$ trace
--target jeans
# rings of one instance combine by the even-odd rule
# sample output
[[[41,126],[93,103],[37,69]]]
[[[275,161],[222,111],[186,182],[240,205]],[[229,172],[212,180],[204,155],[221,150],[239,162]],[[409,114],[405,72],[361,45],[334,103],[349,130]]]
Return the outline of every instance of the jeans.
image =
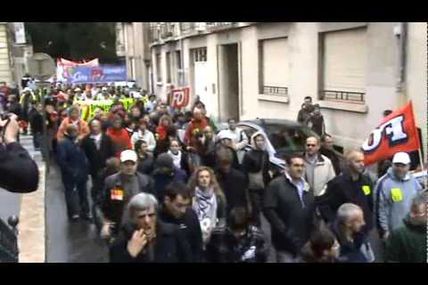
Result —
[[[89,212],[89,201],[88,203],[86,180],[80,181],[76,181],[68,179],[63,179],[63,183],[65,190],[65,195],[68,217],[70,218],[74,215],[79,215],[79,210],[81,215],[88,216]]]

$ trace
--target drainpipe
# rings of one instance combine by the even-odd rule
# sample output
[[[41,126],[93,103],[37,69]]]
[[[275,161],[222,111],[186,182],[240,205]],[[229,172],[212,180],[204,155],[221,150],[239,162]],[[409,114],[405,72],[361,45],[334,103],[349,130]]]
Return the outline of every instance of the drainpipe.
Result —
[[[407,34],[407,23],[403,22],[398,25],[400,26],[395,27],[394,32],[397,37],[399,41],[399,66],[397,86],[397,92],[401,95],[400,98],[401,103],[404,103],[407,99],[405,87],[406,75],[406,64]]]

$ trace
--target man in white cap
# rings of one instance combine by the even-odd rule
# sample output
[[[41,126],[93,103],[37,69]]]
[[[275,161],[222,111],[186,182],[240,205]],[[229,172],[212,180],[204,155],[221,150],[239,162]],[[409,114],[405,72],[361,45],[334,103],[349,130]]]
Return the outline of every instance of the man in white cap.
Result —
[[[405,218],[411,207],[412,199],[418,195],[418,193],[422,191],[422,187],[409,171],[411,161],[409,155],[405,152],[399,152],[394,155],[392,162],[392,165],[388,170],[386,174],[379,179],[375,187],[375,197],[376,201],[375,206],[376,220],[376,224],[380,235],[383,240],[386,240],[391,232],[403,225],[403,219]]]
[[[137,160],[138,160],[136,152],[132,150],[121,151],[120,158],[121,163],[119,172],[110,176],[105,179],[101,200],[103,226],[101,232],[102,237],[108,240],[116,234],[122,222],[126,220],[124,216],[126,207],[131,198],[140,192],[153,193],[153,181],[149,176],[137,172]]]

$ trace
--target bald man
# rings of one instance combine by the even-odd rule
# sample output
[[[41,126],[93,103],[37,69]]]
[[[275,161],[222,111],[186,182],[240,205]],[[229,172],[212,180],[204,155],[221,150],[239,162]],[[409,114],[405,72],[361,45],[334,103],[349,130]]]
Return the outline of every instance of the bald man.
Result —
[[[345,168],[343,172],[328,183],[325,194],[321,196],[319,200],[320,210],[324,218],[328,221],[333,221],[335,217],[335,214],[340,206],[346,203],[352,203],[357,205],[362,209],[366,226],[362,230],[366,235],[373,227],[373,185],[371,179],[363,173],[365,169],[364,160],[364,156],[362,152],[358,150],[350,150],[345,153]]]

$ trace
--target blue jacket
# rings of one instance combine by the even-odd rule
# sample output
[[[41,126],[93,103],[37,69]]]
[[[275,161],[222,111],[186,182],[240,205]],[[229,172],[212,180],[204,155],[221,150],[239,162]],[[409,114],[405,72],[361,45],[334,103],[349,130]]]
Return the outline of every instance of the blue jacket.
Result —
[[[89,167],[87,158],[84,152],[80,146],[72,141],[69,137],[65,136],[63,140],[58,143],[57,153],[58,163],[60,167],[63,179],[64,180],[79,182],[87,180],[89,172]]]
[[[376,222],[378,229],[382,234],[387,231],[390,232],[403,226],[403,220],[409,212],[410,210],[412,200],[422,189],[422,187],[416,179],[411,174],[407,174],[405,178],[401,180],[395,176],[391,168],[389,168],[386,174],[379,179],[375,188]]]

